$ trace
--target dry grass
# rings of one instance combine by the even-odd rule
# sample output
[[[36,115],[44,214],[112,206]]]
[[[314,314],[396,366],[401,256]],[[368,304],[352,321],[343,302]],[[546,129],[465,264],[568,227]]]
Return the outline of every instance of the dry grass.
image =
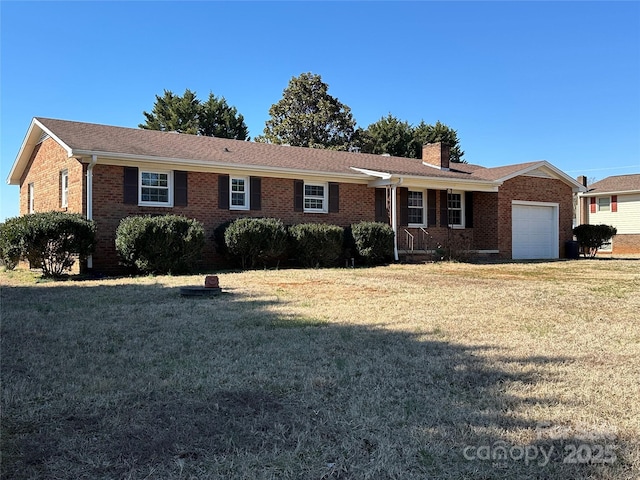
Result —
[[[5,478],[291,478],[317,479],[494,478],[631,479],[640,477],[640,402],[638,398],[640,371],[640,260],[582,260],[566,262],[483,265],[459,264],[399,265],[370,269],[260,271],[219,274],[224,293],[215,298],[180,298],[177,287],[202,283],[202,277],[152,277],[95,281],[39,282],[30,273],[2,273],[2,473]],[[484,459],[483,454],[497,453],[500,445],[507,447],[507,459]],[[548,464],[542,455],[551,452]]]

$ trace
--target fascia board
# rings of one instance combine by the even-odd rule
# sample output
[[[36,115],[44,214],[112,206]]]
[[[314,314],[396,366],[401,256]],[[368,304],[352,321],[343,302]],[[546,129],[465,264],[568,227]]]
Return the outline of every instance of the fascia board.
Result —
[[[378,187],[396,185],[404,187],[420,189],[432,189],[445,190],[449,189],[463,191],[497,192],[501,183],[490,181],[448,179],[429,177],[422,177],[397,175],[386,179],[376,179],[369,182],[369,187]]]
[[[584,198],[593,197],[603,196],[620,195],[631,195],[640,193],[640,190],[624,190],[620,191],[608,191],[588,192],[580,193],[579,196]]]
[[[576,180],[566,174],[548,162],[546,161],[541,161],[532,165],[498,179],[498,181],[502,183],[510,179],[523,175],[540,168],[549,170],[556,177],[573,187],[574,192],[586,191],[586,188]]]
[[[50,130],[46,127],[37,119],[33,118],[23,141],[20,149],[13,164],[6,181],[10,185],[19,185],[23,173],[30,159],[31,153],[39,141],[43,133],[47,134],[63,148],[64,148],[68,156],[72,157],[72,149],[62,141]]]
[[[86,163],[91,155],[96,155],[99,163],[114,165],[128,166],[144,164],[150,167],[165,168],[170,165],[174,167],[178,166],[187,167],[189,171],[229,173],[258,174],[269,177],[298,179],[308,177],[319,178],[331,180],[343,179],[353,183],[366,183],[370,178],[358,173],[350,174],[322,171],[295,169],[280,167],[270,167],[222,162],[164,157],[151,157],[139,155],[125,155],[117,153],[81,150],[73,150],[73,156]]]
[[[353,170],[361,173],[368,176],[377,178],[378,179],[387,180],[391,179],[392,175],[390,173],[386,172],[375,171],[373,170],[356,167],[349,167]]]

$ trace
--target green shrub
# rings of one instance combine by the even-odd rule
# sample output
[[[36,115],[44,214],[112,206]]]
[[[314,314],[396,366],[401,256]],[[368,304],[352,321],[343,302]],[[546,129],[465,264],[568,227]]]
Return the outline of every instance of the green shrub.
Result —
[[[351,232],[357,254],[364,259],[365,263],[370,264],[376,264],[383,263],[389,260],[393,256],[394,237],[394,233],[391,227],[387,223],[373,222],[362,222],[351,225]]]
[[[24,231],[26,226],[26,216],[7,219],[4,223],[0,224],[0,260],[7,270],[14,270],[22,256]]]
[[[344,228],[335,225],[317,224],[310,223],[308,224],[300,224],[290,227],[289,231],[293,241],[296,255],[302,264],[307,267],[328,266],[335,266],[342,255],[343,250]]]
[[[20,258],[29,261],[31,267],[41,268],[44,276],[49,277],[57,277],[62,275],[66,270],[70,270],[77,258],[84,258],[92,253],[95,243],[95,224],[78,214],[72,214],[61,212],[41,212],[8,219],[2,226],[0,240],[3,264],[9,268],[14,268]]]
[[[598,250],[614,236],[616,235],[617,231],[616,227],[601,224],[597,225],[584,224],[578,226],[573,229],[573,233],[584,256],[592,258],[596,255]]]
[[[286,252],[288,239],[287,232],[281,220],[272,218],[243,218],[233,221],[226,229],[224,235],[226,245],[230,253],[240,257],[243,269],[249,266],[253,268],[260,262],[266,266],[267,262],[278,258]]]
[[[196,220],[176,215],[147,216],[126,217],[122,219],[116,231],[116,249],[125,265],[134,267],[143,273],[166,274],[177,274],[189,272],[201,257],[205,241],[204,228],[202,224]]]

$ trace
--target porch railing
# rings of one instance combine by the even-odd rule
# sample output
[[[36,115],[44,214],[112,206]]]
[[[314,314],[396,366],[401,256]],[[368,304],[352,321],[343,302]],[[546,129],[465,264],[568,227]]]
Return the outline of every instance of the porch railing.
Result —
[[[407,250],[411,251],[412,253],[414,250],[414,235],[411,233],[406,229],[404,229],[404,231],[406,235],[406,240]]]

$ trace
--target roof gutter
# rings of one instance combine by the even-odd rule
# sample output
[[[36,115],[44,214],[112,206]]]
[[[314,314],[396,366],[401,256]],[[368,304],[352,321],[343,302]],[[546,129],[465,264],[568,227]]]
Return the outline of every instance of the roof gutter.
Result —
[[[92,155],[91,160],[88,165],[86,175],[86,216],[87,220],[93,220],[93,169],[97,162],[97,155]],[[87,268],[93,268],[92,255],[89,255],[87,259]]]
[[[398,210],[397,199],[397,187],[403,183],[403,179],[401,176],[396,183],[391,184],[391,223],[392,229],[394,233],[394,259],[396,262],[399,261],[398,245],[398,241],[397,237],[398,233],[398,215],[397,208]]]
[[[75,149],[72,156],[78,157],[99,156],[102,162],[111,165],[129,165],[133,162],[157,166],[167,164],[174,166],[190,167],[196,171],[237,172],[258,172],[266,176],[272,175],[281,178],[298,178],[302,176],[341,178],[347,180],[367,180],[365,176],[358,172],[351,173],[316,170],[306,170],[287,167],[281,167],[258,165],[254,165],[208,160],[197,160],[167,157],[158,157]]]

